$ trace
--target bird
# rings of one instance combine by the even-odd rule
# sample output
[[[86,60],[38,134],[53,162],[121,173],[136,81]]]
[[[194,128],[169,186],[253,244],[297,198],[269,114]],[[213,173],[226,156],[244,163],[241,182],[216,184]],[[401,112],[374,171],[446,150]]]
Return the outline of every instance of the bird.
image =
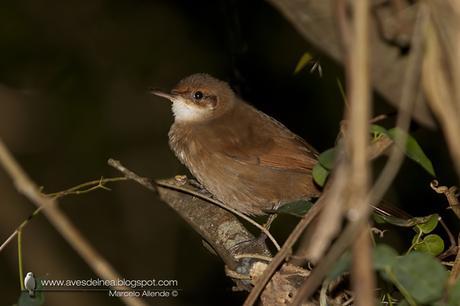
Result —
[[[317,161],[318,153],[312,146],[281,123],[248,103],[236,95],[228,83],[204,73],[197,73],[180,80],[169,93],[163,91],[152,89],[152,94],[165,98],[171,102],[174,121],[168,134],[170,147],[177,157],[203,187],[217,199],[226,205],[246,215],[255,216],[267,214],[288,203],[302,199],[309,200],[320,195],[321,191],[312,178],[312,170]]]
[[[28,272],[25,277],[24,282],[24,286],[27,291],[28,289],[28,292],[30,297],[34,297],[35,295],[34,290],[35,292],[36,287],[36,283],[35,278],[32,272]]]

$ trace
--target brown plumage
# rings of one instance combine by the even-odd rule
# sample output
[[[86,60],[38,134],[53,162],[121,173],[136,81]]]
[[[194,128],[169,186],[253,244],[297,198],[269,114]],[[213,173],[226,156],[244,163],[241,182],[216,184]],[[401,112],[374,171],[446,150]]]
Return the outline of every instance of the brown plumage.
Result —
[[[316,151],[302,139],[290,131],[279,122],[239,99],[227,84],[206,74],[195,74],[180,81],[170,94],[154,91],[153,93],[171,100],[173,104],[172,108],[175,116],[175,121],[169,132],[170,146],[180,160],[206,189],[222,202],[246,214],[259,215],[278,206],[295,200],[315,197],[320,194],[312,179],[311,173],[317,157]]]

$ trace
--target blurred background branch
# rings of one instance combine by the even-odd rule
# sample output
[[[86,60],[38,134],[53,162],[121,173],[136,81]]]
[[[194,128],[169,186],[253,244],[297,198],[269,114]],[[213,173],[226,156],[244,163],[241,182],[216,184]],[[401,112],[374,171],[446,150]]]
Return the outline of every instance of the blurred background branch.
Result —
[[[370,73],[370,80],[374,88],[394,106],[410,113],[419,122],[430,127],[434,127],[434,121],[424,101],[420,99],[416,101],[415,111],[403,109],[400,101],[403,93],[404,76],[408,63],[407,53],[412,51],[410,42],[418,10],[418,3],[402,0],[404,1],[372,1],[370,5],[373,13],[372,20],[369,24],[370,39],[369,48],[372,54],[369,64],[373,67]],[[343,42],[344,37],[339,34],[343,27],[338,21],[342,19],[337,18],[335,6],[344,1],[326,0],[322,1],[308,0],[267,0],[274,6],[286,17],[302,36],[316,47],[340,63],[345,63],[346,59]],[[349,10],[338,10],[347,15]],[[393,3],[401,4],[395,7]]]

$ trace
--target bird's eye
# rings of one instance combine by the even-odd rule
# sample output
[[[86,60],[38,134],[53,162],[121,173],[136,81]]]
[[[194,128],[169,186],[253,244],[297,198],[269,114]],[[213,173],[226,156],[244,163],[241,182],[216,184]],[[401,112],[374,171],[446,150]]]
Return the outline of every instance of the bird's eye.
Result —
[[[204,96],[202,92],[200,91],[196,91],[193,95],[194,99],[199,100],[201,100],[203,97]]]

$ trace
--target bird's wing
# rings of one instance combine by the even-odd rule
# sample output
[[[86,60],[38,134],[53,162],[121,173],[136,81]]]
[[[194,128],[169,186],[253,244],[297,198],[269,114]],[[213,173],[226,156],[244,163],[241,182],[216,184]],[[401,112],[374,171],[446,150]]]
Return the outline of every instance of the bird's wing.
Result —
[[[317,161],[315,155],[305,146],[294,138],[285,138],[278,135],[276,138],[266,138],[264,143],[259,142],[254,145],[246,142],[232,142],[225,145],[223,152],[227,156],[244,163],[282,170],[288,170],[304,172],[310,172]]]
[[[259,156],[259,164],[262,166],[266,166],[281,169],[287,169],[305,172],[304,171],[310,172],[317,161],[312,151],[311,151],[295,138],[282,137],[278,137],[274,142],[273,146]]]
[[[216,130],[217,133],[224,136],[218,138],[221,143],[218,147],[222,148],[222,154],[249,165],[258,165],[262,167],[269,167],[274,169],[304,172],[310,173],[317,160],[317,154],[315,150],[302,139],[290,131],[279,122],[268,116],[247,105],[244,114],[235,114],[233,120],[237,120],[243,116],[251,116],[245,120],[240,120],[246,124],[231,125],[223,123]]]

